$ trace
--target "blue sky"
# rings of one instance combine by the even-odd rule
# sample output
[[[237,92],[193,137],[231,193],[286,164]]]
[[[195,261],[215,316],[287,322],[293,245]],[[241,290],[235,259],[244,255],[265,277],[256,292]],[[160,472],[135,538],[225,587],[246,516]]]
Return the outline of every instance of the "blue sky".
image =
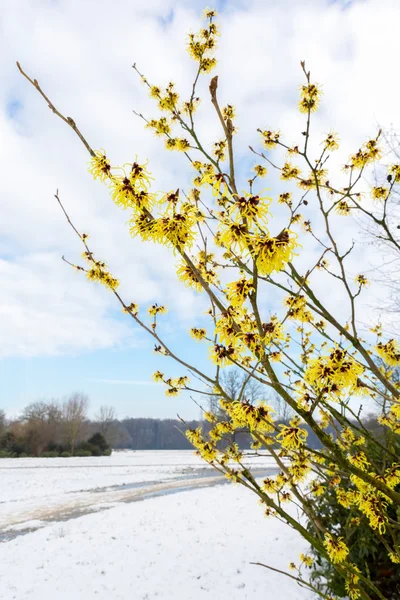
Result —
[[[2,384],[0,392],[0,405],[11,413],[35,399],[54,398],[61,398],[75,391],[81,391],[89,395],[91,412],[94,413],[103,404],[116,406],[119,417],[130,416],[156,416],[161,418],[175,416],[179,413],[187,418],[198,416],[200,410],[192,403],[188,391],[178,398],[166,398],[163,392],[163,386],[152,382],[151,375],[157,369],[162,369],[170,375],[180,375],[183,371],[174,365],[172,359],[160,358],[152,354],[152,347],[149,343],[140,351],[134,348],[114,348],[84,352],[78,354],[47,357],[39,356],[27,358],[3,358],[0,362],[0,376]],[[199,354],[194,347],[189,351],[187,337],[183,335],[173,340],[185,349],[185,356],[190,355],[198,365]],[[201,364],[207,368],[207,362],[203,357]]]
[[[186,31],[198,29],[203,3],[171,0],[115,1],[111,20],[108,2],[67,0],[6,0],[2,5],[0,32],[2,79],[0,85],[3,173],[1,188],[2,217],[0,227],[0,405],[15,415],[27,402],[82,391],[90,396],[92,414],[103,403],[114,405],[119,416],[198,417],[198,408],[186,397],[167,399],[161,387],[151,383],[150,376],[158,367],[169,375],[183,374],[171,361],[154,356],[151,343],[121,314],[106,291],[81,279],[60,261],[61,254],[78,261],[80,250],[52,198],[57,187],[80,229],[88,230],[95,248],[122,280],[124,293],[145,308],[155,301],[167,303],[170,313],[165,322],[166,339],[183,354],[207,368],[206,354],[187,338],[188,327],[202,323],[205,301],[176,283],[173,265],[163,249],[145,247],[126,233],[126,216],[113,206],[105,189],[87,175],[87,155],[69,129],[55,118],[15,68],[15,60],[20,60],[27,72],[38,79],[55,104],[76,120],[94,147],[104,147],[120,164],[139,154],[142,160],[149,158],[159,189],[171,189],[188,184],[191,174],[181,156],[168,154],[131,111],[135,109],[153,117],[156,113],[130,66],[135,60],[151,81],[166,83],[172,77],[183,90],[189,89],[194,66],[184,49]],[[393,61],[400,51],[396,27],[400,13],[400,4],[386,0],[335,2],[319,0],[234,2],[220,0],[222,36],[218,53],[221,96],[238,108],[237,154],[243,181],[254,161],[247,148],[257,144],[256,128],[275,125],[286,131],[301,131],[295,107],[300,76],[299,61],[305,58],[324,90],[324,103],[315,125],[317,132],[335,128],[344,133],[344,151],[355,148],[380,123],[387,126],[396,121],[398,93]],[[214,142],[218,125],[210,116],[205,102],[199,117],[205,143]],[[207,77],[200,86],[207,100]],[[277,182],[272,178],[265,184],[273,191]],[[388,88],[376,84],[378,77]]]

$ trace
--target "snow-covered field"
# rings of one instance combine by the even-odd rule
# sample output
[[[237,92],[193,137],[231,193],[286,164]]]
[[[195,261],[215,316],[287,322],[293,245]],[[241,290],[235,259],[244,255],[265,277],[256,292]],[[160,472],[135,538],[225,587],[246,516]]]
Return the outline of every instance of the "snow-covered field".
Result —
[[[127,599],[138,600],[257,599],[261,596],[285,600],[299,600],[312,597],[293,581],[249,563],[262,562],[286,571],[290,561],[297,561],[299,553],[306,550],[304,541],[274,519],[266,519],[255,497],[242,487],[231,484],[217,485],[223,481],[191,452],[150,451],[146,452],[119,452],[104,458],[37,459],[4,459],[0,461],[0,537],[0,600],[96,600]],[[251,458],[250,462],[267,471],[270,460]]]

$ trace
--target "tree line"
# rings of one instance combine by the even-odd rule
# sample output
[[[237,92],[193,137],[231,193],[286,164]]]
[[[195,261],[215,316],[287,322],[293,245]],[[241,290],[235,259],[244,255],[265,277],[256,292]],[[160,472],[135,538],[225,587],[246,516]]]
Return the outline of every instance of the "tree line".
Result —
[[[184,424],[179,419],[140,418],[126,417],[118,420],[114,406],[102,405],[93,419],[88,418],[89,398],[83,393],[74,393],[62,400],[42,400],[28,404],[17,418],[8,418],[4,410],[0,409],[0,457],[15,456],[85,456],[111,453],[111,449],[152,450],[191,450],[192,446],[184,434],[187,427],[194,429],[202,426],[206,431],[213,426],[205,420],[192,420]],[[249,449],[253,440],[248,430],[244,428],[234,433],[234,439],[221,440],[221,447],[235,441],[241,449]],[[292,416],[275,403],[275,408],[281,424],[287,424]],[[235,384],[239,387],[235,374],[231,373],[227,378],[226,385],[234,395]],[[308,441],[311,447],[317,448],[321,445],[312,430],[308,428]],[[372,430],[380,427],[373,416],[363,422]],[[248,395],[253,402],[258,396],[252,388]],[[221,412],[220,419],[225,418]],[[329,432],[334,433],[333,427]]]
[[[77,456],[106,455],[111,453],[111,447],[104,434],[108,427],[107,417],[109,416],[106,409],[102,407],[99,416],[103,422],[89,420],[87,414],[89,403],[88,397],[84,394],[74,393],[62,400],[39,401],[28,404],[17,418],[8,418],[4,410],[0,409],[0,457],[49,456]]]

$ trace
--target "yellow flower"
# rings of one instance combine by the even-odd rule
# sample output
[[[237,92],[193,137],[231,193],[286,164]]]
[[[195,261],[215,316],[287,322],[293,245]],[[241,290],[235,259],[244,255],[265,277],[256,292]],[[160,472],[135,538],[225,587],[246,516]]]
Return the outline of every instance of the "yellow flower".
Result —
[[[220,230],[220,238],[219,236],[220,243],[228,249],[232,246],[236,246],[242,251],[246,249],[248,241],[248,236],[249,234],[247,225],[228,221],[223,223]]]
[[[290,192],[286,192],[279,195],[278,202],[280,204],[285,204],[289,206],[290,208],[292,205],[292,195]]]
[[[327,179],[327,171],[324,169],[316,169],[310,173],[307,179],[300,179],[298,182],[299,187],[307,190],[323,184]]]
[[[308,435],[307,431],[298,427],[300,421],[296,418],[290,421],[290,426],[282,425],[278,426],[283,430],[276,436],[279,441],[284,448],[291,449],[296,449],[304,444]]]
[[[376,345],[375,349],[380,357],[389,365],[394,366],[400,365],[400,348],[399,344],[396,340],[392,339],[385,344],[381,342]]]
[[[232,306],[240,306],[246,299],[253,289],[253,280],[242,277],[240,280],[227,284],[225,293],[227,298]]]
[[[360,274],[355,278],[355,282],[361,287],[369,285],[370,282],[369,281],[364,275]]]
[[[372,139],[367,142],[359,149],[357,153],[351,156],[349,160],[349,163],[351,167],[359,169],[363,169],[367,165],[377,160],[381,157],[382,153],[378,146],[376,139]]]
[[[268,275],[275,271],[279,271],[283,269],[288,262],[292,260],[295,248],[299,245],[296,242],[297,235],[286,228],[276,237],[269,237],[265,235],[259,235],[255,236],[251,239],[252,247],[252,253],[256,259],[256,264],[260,275]]]
[[[325,533],[324,545],[328,553],[330,559],[332,563],[337,564],[341,563],[345,561],[348,555],[349,551],[346,545],[341,537],[334,537],[329,533]]]
[[[168,138],[167,140],[166,138],[165,145],[166,149],[171,150],[177,150],[178,148],[178,139],[176,138]]]
[[[387,196],[388,192],[387,188],[383,186],[378,186],[380,187],[373,187],[372,190],[372,194],[371,194],[374,199],[381,200],[385,200]]]
[[[203,17],[206,19],[210,19],[214,18],[218,15],[217,10],[206,7],[203,11]]]
[[[207,333],[205,329],[201,328],[191,328],[190,333],[191,337],[197,341],[200,341],[206,338]]]
[[[165,95],[161,95],[161,93],[155,96],[158,100],[158,106],[161,111],[165,111],[174,112],[176,109],[178,103],[179,97],[177,93],[174,88],[174,83],[170,82],[165,90]]]
[[[308,555],[301,553],[300,555],[300,559],[302,563],[304,563],[307,567],[311,567],[313,563],[313,558]]]
[[[260,177],[264,177],[266,176],[268,172],[267,168],[261,165],[255,165],[253,168],[254,172]]]
[[[395,553],[390,551],[388,555],[391,561],[396,564],[400,564],[400,554],[399,552]]]
[[[268,356],[269,360],[273,362],[281,362],[282,358],[282,354],[279,352],[271,352]]]
[[[202,292],[204,288],[200,280],[200,276],[206,284],[218,284],[218,279],[217,274],[212,267],[212,260],[210,260],[210,255],[208,255],[208,263],[200,259],[196,265],[194,262],[194,270],[185,262],[180,263],[177,268],[177,273],[178,277],[187,287],[191,287],[198,292]]]
[[[196,97],[189,101],[183,103],[183,107],[182,109],[184,114],[189,115],[193,114],[197,109],[197,108],[200,103],[200,98]]]
[[[288,162],[286,162],[281,169],[281,179],[284,180],[288,180],[298,178],[300,174],[300,169],[297,167],[293,165]]]
[[[207,73],[214,69],[217,63],[216,59],[214,58],[205,57],[200,60],[200,71],[203,73]]]
[[[180,211],[175,212],[170,216],[166,216],[152,220],[149,228],[147,228],[148,224],[147,218],[145,218],[145,227],[143,232],[137,225],[138,219],[134,220],[134,224],[131,230],[133,235],[137,233],[144,239],[150,239],[155,242],[176,248],[188,246],[191,246],[196,236],[196,232],[193,229],[198,217],[196,208],[188,204],[186,205],[182,204]],[[144,217],[139,217],[140,221]]]
[[[153,129],[156,135],[167,135],[171,133],[171,125],[170,123],[166,117],[162,117],[158,120],[152,118],[146,125],[147,128]]]
[[[340,505],[341,505],[345,508],[350,508],[354,502],[352,495],[341,488],[336,488],[336,493],[337,499]]]
[[[188,149],[189,151],[190,146],[189,142],[186,139],[182,138],[176,138],[175,141],[175,148],[181,152],[186,152]]]
[[[312,321],[313,317],[310,311],[306,307],[306,298],[300,294],[296,296],[290,296],[286,297],[284,301],[285,305],[289,307],[288,313],[288,317],[291,319],[298,320],[302,322],[308,322]]]
[[[161,94],[161,89],[157,86],[150,86],[150,90],[149,93],[150,97],[155,98],[157,99]]]
[[[185,435],[189,441],[189,442],[195,446],[199,444],[203,443],[202,431],[201,427],[199,427],[194,430],[193,429],[189,429],[185,431]]]
[[[389,171],[389,176],[390,174],[393,178],[394,176],[394,180],[397,184],[400,180],[400,164],[394,164],[390,166]]]
[[[277,488],[275,480],[270,478],[265,478],[263,481],[263,490],[268,493],[272,493],[276,491]]]
[[[173,397],[178,396],[179,392],[180,392],[179,388],[172,386],[165,389],[165,395],[169,397]]]
[[[205,73],[210,71],[216,64],[216,60],[214,57],[210,57],[209,54],[213,52],[216,46],[217,37],[219,34],[217,25],[211,21],[217,13],[213,10],[207,8],[207,17],[209,20],[209,26],[200,30],[199,34],[190,33],[188,37],[188,51],[191,57],[199,63],[199,71]]]
[[[99,151],[95,151],[94,155],[91,159],[89,165],[89,172],[93,175],[94,179],[99,179],[103,182],[110,177],[111,171],[111,166],[107,158],[104,150]]]
[[[105,263],[94,261],[92,267],[86,271],[86,275],[89,280],[94,281],[101,283],[111,290],[113,291],[117,289],[119,285],[119,281],[111,276],[106,267]]]
[[[178,277],[187,287],[191,287],[198,292],[203,291],[203,287],[199,280],[198,280],[196,275],[193,271],[190,266],[185,263],[183,263],[178,266],[177,273]]]
[[[111,196],[114,202],[125,209],[129,207],[140,210],[145,209],[150,210],[154,201],[154,195],[148,192],[148,188],[150,183],[150,176],[145,167],[135,162],[130,167],[132,168],[128,174],[123,168],[124,175],[116,177],[112,177],[110,182]]]
[[[371,511],[368,513],[369,522],[372,528],[378,530],[380,534],[385,533],[386,529],[386,525],[388,520],[386,515],[381,512],[375,512]],[[359,509],[363,510],[363,505],[361,504]]]
[[[210,442],[206,442],[201,445],[198,446],[198,450],[202,458],[207,461],[210,462],[214,461],[216,459],[218,454],[216,449],[214,445]]]
[[[361,592],[358,583],[360,578],[358,574],[356,574],[361,572],[356,565],[351,565],[356,572],[357,573],[351,572],[347,572],[346,577],[345,588],[350,600],[356,600],[361,597]]]
[[[307,84],[301,86],[301,98],[299,104],[299,109],[301,113],[306,113],[309,111],[314,112],[319,107],[320,97],[322,92],[317,84]]]
[[[152,378],[153,376],[154,381],[159,382],[164,380],[164,374],[162,373],[163,372],[157,371],[153,374]]]
[[[327,136],[323,142],[325,150],[329,150],[334,151],[338,149],[339,147],[339,143],[338,137],[336,133],[330,132]]]
[[[237,354],[235,348],[231,346],[225,346],[221,344],[213,344],[211,351],[211,359],[218,365],[222,367],[228,365],[226,364],[231,364],[231,360],[237,360]]]
[[[329,356],[321,356],[315,359],[309,361],[305,374],[305,381],[323,393],[340,393],[345,390],[352,391],[356,388],[358,379],[364,370],[362,366],[353,359],[346,351],[339,348],[333,348]]]
[[[365,471],[370,464],[364,452],[363,451],[359,451],[354,455],[349,456],[349,461],[360,469]]]
[[[310,491],[313,495],[317,497],[323,495],[326,489],[319,481],[315,480],[311,482],[310,487]]]
[[[217,418],[214,414],[209,412],[205,412],[204,414],[204,418],[209,422],[211,423],[215,423],[217,422]]]
[[[219,161],[224,161],[226,157],[226,154],[225,154],[227,143],[225,139],[223,139],[213,144],[213,154],[217,159]]]
[[[157,305],[159,304],[155,303],[148,309],[148,312],[150,316],[155,316],[158,314],[165,314],[168,312],[167,311],[166,307],[162,305]]]
[[[235,109],[232,105],[229,104],[222,109],[222,113],[224,120],[228,120],[229,119],[233,120],[235,117],[236,116]]]
[[[242,196],[237,196],[234,203],[229,211],[234,217],[235,213],[242,220],[246,220],[248,225],[251,226],[255,220],[265,221],[267,216],[269,213],[268,208],[272,199],[246,193]]]
[[[174,397],[178,395],[182,389],[189,383],[189,378],[185,376],[177,378],[170,378],[162,381],[168,386],[165,391],[165,394],[170,397]]]
[[[132,302],[132,303],[124,308],[123,307],[123,312],[125,312],[136,316],[137,315],[139,311],[139,307],[138,304]]]
[[[258,434],[269,433],[274,430],[272,416],[273,409],[268,405],[263,402],[256,406],[246,401],[242,402],[234,401],[225,406],[225,409],[228,413],[236,427],[247,427],[251,430],[256,430]]]
[[[349,205],[346,201],[342,200],[336,204],[336,205],[335,209],[338,214],[342,216],[346,216],[350,214],[351,207]]]
[[[269,130],[257,130],[260,132],[264,146],[268,149],[272,149],[275,148],[279,141],[280,137],[280,132],[278,131],[274,132]]]
[[[283,330],[282,323],[280,323],[275,315],[273,315],[268,323],[262,323],[262,328],[264,332],[264,343],[269,345],[274,342],[281,341],[285,339],[284,331]]]

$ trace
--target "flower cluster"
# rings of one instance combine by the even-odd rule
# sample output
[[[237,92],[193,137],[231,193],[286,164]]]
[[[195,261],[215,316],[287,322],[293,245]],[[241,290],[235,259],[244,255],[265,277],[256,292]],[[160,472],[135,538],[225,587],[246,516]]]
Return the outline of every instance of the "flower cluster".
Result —
[[[358,379],[365,369],[346,351],[337,347],[332,349],[331,353],[327,356],[322,356],[310,361],[307,367],[305,375],[305,379],[310,385],[323,394],[334,394],[338,395],[345,391],[349,393],[356,389]]]
[[[269,275],[275,271],[281,271],[289,261],[291,261],[294,255],[294,250],[299,246],[296,242],[297,235],[288,229],[284,229],[277,237],[270,237],[266,235],[257,235],[252,238],[252,244],[251,253],[255,256],[257,268],[260,275]]]
[[[209,22],[208,27],[202,28],[198,34],[189,33],[188,39],[188,51],[190,56],[199,63],[199,71],[202,73],[209,73],[216,65],[217,61],[212,55],[216,47],[217,39],[219,33],[217,25],[212,20],[218,15],[215,10],[210,9],[205,11],[204,16]]]
[[[370,139],[359,149],[357,153],[351,156],[349,160],[349,165],[351,168],[362,169],[367,165],[378,160],[382,155],[382,153],[378,145],[377,139]]]
[[[299,427],[300,419],[296,417],[290,421],[290,426],[280,425],[281,431],[277,436],[277,440],[279,440],[283,448],[286,448],[290,450],[297,449],[305,443],[308,434],[306,430]]]
[[[330,560],[335,564],[343,563],[346,559],[350,551],[341,537],[334,537],[330,534],[326,532],[324,541],[324,545],[328,553]]]
[[[316,111],[319,105],[321,95],[321,91],[318,85],[313,83],[309,83],[301,86],[301,96],[299,104],[299,109],[301,113],[308,113],[309,111],[313,112]]]
[[[400,366],[400,346],[397,340],[391,339],[387,343],[379,342],[375,347],[376,351],[381,358],[389,365],[394,366]]]
[[[167,386],[165,390],[166,396],[170,397],[177,396],[180,392],[183,389],[187,386],[189,382],[189,378],[187,376],[183,376],[176,378],[165,378],[165,375],[160,371],[156,371],[153,375],[154,381],[163,383]]]

